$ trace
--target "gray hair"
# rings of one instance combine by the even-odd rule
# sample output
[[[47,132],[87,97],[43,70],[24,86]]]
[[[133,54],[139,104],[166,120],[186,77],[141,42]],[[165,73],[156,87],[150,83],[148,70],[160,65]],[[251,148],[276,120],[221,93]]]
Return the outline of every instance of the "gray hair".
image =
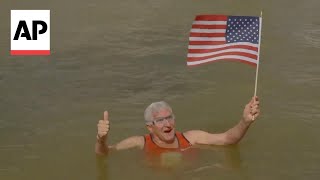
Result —
[[[169,104],[163,101],[158,101],[160,102],[154,102],[151,104],[146,108],[144,113],[145,123],[148,124],[153,123],[151,122],[155,119],[153,119],[153,114],[159,112],[161,110],[169,110],[172,114],[172,109]]]

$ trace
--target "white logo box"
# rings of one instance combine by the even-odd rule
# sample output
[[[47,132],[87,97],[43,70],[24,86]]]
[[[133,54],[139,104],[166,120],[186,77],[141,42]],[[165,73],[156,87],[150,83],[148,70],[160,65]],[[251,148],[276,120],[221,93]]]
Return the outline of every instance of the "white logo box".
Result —
[[[11,55],[50,55],[50,10],[11,10]],[[33,21],[41,21],[45,22],[47,26],[47,30],[43,34],[39,34],[39,31],[44,27],[41,25],[37,25],[37,40],[34,40],[33,34],[36,28],[33,30]],[[19,21],[22,25],[21,21],[25,21],[28,27],[19,28],[18,30]],[[24,33],[29,33],[31,40],[27,40]],[[18,40],[13,40],[17,32],[18,34]],[[27,32],[25,31],[27,28]]]

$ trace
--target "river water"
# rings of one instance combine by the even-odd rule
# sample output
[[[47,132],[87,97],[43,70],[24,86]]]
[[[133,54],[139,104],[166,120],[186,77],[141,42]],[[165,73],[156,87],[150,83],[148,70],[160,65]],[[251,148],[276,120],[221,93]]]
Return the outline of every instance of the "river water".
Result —
[[[320,63],[319,59],[320,37],[320,1],[316,0],[299,1],[295,0],[270,1],[238,0],[221,1],[205,0],[198,1],[190,0],[126,0],[122,1],[110,0],[47,1],[33,0],[26,1],[2,0],[0,4],[0,151],[0,179],[6,180],[35,179],[57,180],[82,179],[112,180],[121,179],[184,179],[197,180],[216,179],[281,180],[285,179],[298,180],[304,179],[315,180],[320,178],[319,130],[320,124]],[[194,17],[199,14],[259,15],[263,9],[262,39],[258,88],[258,93],[261,103],[261,115],[251,127],[245,137],[237,146],[223,147],[202,147],[193,161],[180,162],[169,170],[154,169],[147,166],[139,150],[131,150],[114,153],[106,159],[94,156],[94,147],[97,121],[103,117],[103,110],[109,110],[111,125],[109,142],[114,143],[132,135],[142,135],[147,133],[143,119],[143,110],[153,101],[164,100],[171,104],[176,116],[177,130],[201,129],[211,132],[223,132],[237,123],[241,117],[243,108],[254,93],[255,68],[238,62],[218,62],[190,68],[186,66],[186,59],[189,33]],[[9,55],[10,43],[10,9],[51,9],[51,55],[46,57],[14,57]],[[176,162],[175,157],[169,157],[165,162]]]

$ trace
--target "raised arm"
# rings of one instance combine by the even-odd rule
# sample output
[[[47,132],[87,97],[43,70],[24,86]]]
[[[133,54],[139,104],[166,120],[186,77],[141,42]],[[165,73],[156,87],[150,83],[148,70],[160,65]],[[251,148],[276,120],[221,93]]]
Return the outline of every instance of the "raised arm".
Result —
[[[132,148],[136,147],[141,148],[143,148],[144,144],[144,137],[142,136],[133,136],[125,139],[114,145],[108,145],[107,140],[108,135],[110,127],[109,116],[107,111],[105,111],[104,114],[104,119],[99,121],[97,125],[98,130],[96,143],[95,144],[95,150],[96,154],[101,155],[107,155],[110,150],[120,150]]]
[[[250,102],[246,105],[243,112],[243,116],[241,120],[235,126],[223,133],[214,134],[199,130],[194,130],[188,131],[184,133],[185,137],[189,140],[191,144],[217,145],[226,145],[235,144],[239,142],[243,137],[246,133],[250,125],[253,123],[260,113],[258,96],[252,98]]]

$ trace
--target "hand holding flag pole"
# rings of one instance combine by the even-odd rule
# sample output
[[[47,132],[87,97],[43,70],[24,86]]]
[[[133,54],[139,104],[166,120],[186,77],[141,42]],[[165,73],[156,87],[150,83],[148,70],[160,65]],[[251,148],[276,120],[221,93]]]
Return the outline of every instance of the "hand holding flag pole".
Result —
[[[252,65],[256,67],[256,74],[254,94],[254,103],[257,92],[257,85],[259,65],[259,60],[261,40],[262,18],[262,10],[261,13],[261,17],[251,16],[237,16],[215,15],[197,15],[193,23],[190,33],[187,60],[187,66],[194,66],[222,60],[237,61]]]

